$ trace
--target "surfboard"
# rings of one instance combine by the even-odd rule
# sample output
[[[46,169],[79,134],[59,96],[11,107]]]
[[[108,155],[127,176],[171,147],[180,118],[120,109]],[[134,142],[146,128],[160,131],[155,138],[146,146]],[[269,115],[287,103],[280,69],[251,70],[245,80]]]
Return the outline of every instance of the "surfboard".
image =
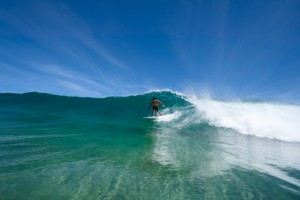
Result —
[[[143,119],[147,119],[152,120],[156,119],[158,117],[143,117]]]

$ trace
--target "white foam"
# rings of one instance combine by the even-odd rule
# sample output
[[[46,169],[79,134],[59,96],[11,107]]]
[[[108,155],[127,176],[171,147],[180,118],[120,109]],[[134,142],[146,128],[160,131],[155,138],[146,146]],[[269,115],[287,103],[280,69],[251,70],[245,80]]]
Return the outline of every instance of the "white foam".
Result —
[[[169,122],[173,120],[178,119],[181,115],[182,114],[178,111],[173,112],[175,113],[167,114],[163,115],[156,118],[156,121],[161,122]]]
[[[300,142],[300,106],[283,104],[261,103],[230,101],[220,101],[193,97],[188,99],[193,104],[194,104],[198,111],[200,116],[206,120],[212,125],[219,127],[229,128],[234,129],[240,133],[275,139],[296,142]]]

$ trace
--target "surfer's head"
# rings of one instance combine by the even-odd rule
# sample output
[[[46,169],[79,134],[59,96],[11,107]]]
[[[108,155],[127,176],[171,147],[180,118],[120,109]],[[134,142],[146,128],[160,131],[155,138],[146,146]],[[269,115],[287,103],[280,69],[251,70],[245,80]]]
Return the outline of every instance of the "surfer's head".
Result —
[[[153,101],[157,99],[155,98],[154,96],[152,99]]]

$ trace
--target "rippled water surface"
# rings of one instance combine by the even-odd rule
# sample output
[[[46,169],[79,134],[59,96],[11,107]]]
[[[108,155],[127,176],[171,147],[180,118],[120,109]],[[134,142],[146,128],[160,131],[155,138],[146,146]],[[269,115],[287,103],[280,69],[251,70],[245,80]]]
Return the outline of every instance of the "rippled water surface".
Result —
[[[0,96],[0,193],[1,199],[300,199],[300,144],[296,141],[287,141],[241,133],[239,129],[217,125],[217,121],[208,118],[209,112],[203,113],[194,102],[169,92],[160,92],[131,97],[124,97],[101,99],[69,98],[38,94]],[[169,107],[164,110],[165,117],[157,119],[144,119],[148,101],[154,95],[158,96]],[[132,106],[139,111],[131,111]]]

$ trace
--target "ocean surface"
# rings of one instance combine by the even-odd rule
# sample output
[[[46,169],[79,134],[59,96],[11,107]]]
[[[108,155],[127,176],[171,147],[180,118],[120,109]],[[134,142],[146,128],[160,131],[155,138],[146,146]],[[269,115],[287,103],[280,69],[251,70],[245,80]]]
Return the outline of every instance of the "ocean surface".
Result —
[[[161,200],[218,199],[280,199],[284,200],[300,199],[300,105],[295,105],[261,101],[219,100],[180,94],[169,91],[161,91],[125,97],[91,98],[68,97],[37,93],[13,94],[0,94],[0,199],[34,200],[47,199],[130,199]],[[142,118],[151,115],[146,111],[154,95],[167,106],[161,109],[164,115],[155,119]]]

